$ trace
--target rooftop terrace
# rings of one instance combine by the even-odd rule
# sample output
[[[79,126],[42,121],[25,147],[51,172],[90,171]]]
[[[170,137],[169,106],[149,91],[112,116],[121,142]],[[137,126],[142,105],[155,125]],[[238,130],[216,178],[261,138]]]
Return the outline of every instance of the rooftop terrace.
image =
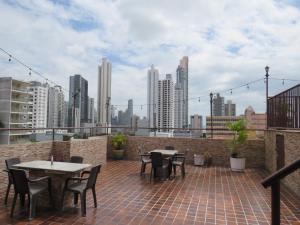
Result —
[[[135,161],[109,161],[103,167],[97,182],[98,209],[93,208],[92,194],[88,192],[87,209],[87,217],[80,217],[80,207],[73,208],[70,204],[63,213],[39,209],[37,213],[37,217],[29,224],[106,224],[179,224],[259,224],[270,224],[271,213],[270,204],[270,189],[264,189],[260,182],[267,174],[263,169],[248,169],[243,173],[232,173],[228,167],[214,167],[206,168],[187,165],[186,176],[183,180],[179,175],[174,179],[162,182],[158,181],[149,183],[149,170],[146,171],[146,175],[140,176],[140,163]],[[281,197],[281,214],[282,224],[300,224],[300,199],[282,186]],[[11,198],[7,207],[1,204],[0,211],[0,224],[28,224],[28,219],[26,211],[18,206],[15,212],[15,219],[10,219],[9,214]]]

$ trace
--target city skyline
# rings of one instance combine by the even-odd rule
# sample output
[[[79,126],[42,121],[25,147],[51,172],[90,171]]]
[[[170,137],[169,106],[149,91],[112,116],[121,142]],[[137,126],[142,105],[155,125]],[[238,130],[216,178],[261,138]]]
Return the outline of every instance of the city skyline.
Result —
[[[155,2],[143,4],[135,1],[135,9],[126,8],[127,1],[81,3],[72,1],[49,1],[45,2],[33,1],[31,5],[26,1],[1,1],[0,27],[4,31],[0,37],[1,46],[65,88],[67,88],[69,75],[82,74],[89,82],[89,96],[97,100],[97,83],[93,82],[97,76],[97,67],[100,58],[106,57],[113,64],[112,77],[112,104],[117,106],[118,110],[124,110],[128,99],[132,98],[137,106],[147,103],[146,84],[146,76],[148,68],[153,63],[162,74],[170,73],[175,77],[178,60],[185,55],[189,56],[189,97],[196,97],[204,94],[208,97],[202,97],[200,102],[196,99],[189,101],[189,114],[209,115],[209,93],[232,88],[256,79],[264,79],[264,66],[270,65],[270,77],[298,79],[299,57],[295,52],[299,52],[299,41],[296,37],[300,29],[298,21],[300,16],[299,5],[286,1],[265,1],[261,3],[243,3],[228,1],[218,4],[200,2],[188,1],[183,7],[179,1],[172,1],[171,12],[164,2],[158,9]],[[230,99],[239,106],[236,115],[242,114],[242,109],[251,104],[258,112],[265,112],[265,91],[263,81],[246,87],[222,94],[226,99]],[[28,75],[28,71],[12,61],[8,62],[7,56],[0,54],[1,76],[8,76],[27,81],[35,80],[45,82],[38,77]],[[297,84],[286,80],[270,80],[270,96]],[[146,107],[134,106],[134,114],[146,116]],[[173,17],[180,14],[183,9],[190,12],[188,17],[183,16]],[[47,49],[43,44],[47,33]],[[154,11],[155,16],[144,16]],[[199,24],[202,18],[206,18],[204,23]],[[145,31],[144,27],[149,25],[149,29]],[[135,26],[136,21],[140,22],[139,26]],[[276,32],[280,29],[285,32]]]

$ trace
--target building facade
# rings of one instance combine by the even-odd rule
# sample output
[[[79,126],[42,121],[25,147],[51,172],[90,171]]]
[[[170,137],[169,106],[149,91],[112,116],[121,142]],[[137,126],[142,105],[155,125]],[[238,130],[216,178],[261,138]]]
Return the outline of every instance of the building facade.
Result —
[[[69,91],[69,126],[72,127],[75,123],[78,124],[78,121],[74,122],[74,110],[75,112],[77,108],[79,110],[76,114],[77,121],[78,120],[80,120],[80,124],[83,123],[87,123],[88,121],[88,81],[84,79],[81,75],[77,74],[73,75],[75,76],[70,76]]]
[[[48,94],[48,119],[47,126],[48,128],[59,127],[65,127],[65,107],[64,94],[62,89],[61,86],[57,85],[53,87],[49,87]]]
[[[32,104],[33,102],[32,109],[32,127],[35,128],[46,128],[47,126],[48,112],[48,85],[36,81],[32,81],[31,83],[30,81],[30,87],[29,89],[32,94],[31,98]],[[35,133],[44,133],[47,131],[45,130],[36,130]]]
[[[112,66],[110,62],[105,58],[103,58],[101,64],[98,69],[98,100],[97,105],[98,121],[98,125],[103,126],[110,126],[111,124],[111,78]]]
[[[176,81],[177,89],[179,86],[182,90],[183,99],[182,101],[178,101],[179,104],[182,104],[182,106],[178,106],[178,107],[183,109],[182,114],[182,126],[183,128],[187,128],[189,123],[188,122],[189,117],[188,110],[188,79],[189,75],[188,64],[188,58],[189,57],[185,56],[180,60],[180,63],[177,68],[176,75]],[[177,109],[174,113],[178,113]],[[175,116],[178,118],[179,118],[179,116]]]
[[[191,123],[191,127],[190,125],[192,136],[194,137],[198,137],[202,136],[202,130],[199,130],[203,128],[203,119],[201,115],[195,114],[196,115],[191,115],[190,119]],[[200,129],[198,130],[192,130],[194,129]]]
[[[166,79],[158,81],[158,97],[157,106],[158,104],[157,111],[157,127],[159,132],[172,132],[173,130],[169,128],[174,128],[174,84],[170,75],[166,75]]]
[[[177,128],[183,128],[184,114],[184,107],[183,103],[184,99],[183,93],[183,89],[182,89],[180,84],[178,83],[175,84],[174,95],[174,127]]]
[[[227,101],[224,107],[225,111],[225,116],[236,116],[236,104],[234,104],[231,100],[227,100]]]
[[[157,109],[158,91],[158,87],[159,73],[158,69],[155,69],[154,65],[151,65],[151,67],[148,71],[147,78],[147,110],[148,126],[149,128],[153,128],[156,127],[157,121]]]
[[[25,82],[14,79],[10,77],[0,77],[0,120],[2,128],[7,128],[11,129],[16,128],[25,128],[32,129],[32,111],[33,109],[32,94],[29,90],[30,86],[30,83]],[[4,131],[0,132],[0,144],[11,144],[25,142],[30,140],[31,130],[17,130],[13,131]]]
[[[94,102],[94,98],[89,98],[88,105],[88,123],[92,124],[94,127],[95,121],[95,114],[94,116],[95,112],[95,108],[94,110],[95,107]]]

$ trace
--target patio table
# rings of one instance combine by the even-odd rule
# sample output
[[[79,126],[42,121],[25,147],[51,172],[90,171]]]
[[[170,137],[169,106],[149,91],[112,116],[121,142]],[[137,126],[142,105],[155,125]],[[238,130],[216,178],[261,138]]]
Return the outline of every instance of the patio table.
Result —
[[[149,153],[153,152],[157,152],[161,153],[164,157],[169,157],[169,163],[168,168],[169,166],[168,172],[169,174],[159,174],[160,177],[161,178],[165,179],[171,175],[172,171],[172,158],[174,155],[178,153],[178,151],[176,150],[170,150],[160,149],[156,149],[149,152]],[[155,174],[156,177],[158,174]]]
[[[14,168],[28,170],[30,175],[35,177],[38,176],[50,176],[52,183],[52,193],[54,204],[55,209],[61,209],[62,207],[61,202],[61,198],[66,178],[72,177],[80,172],[85,169],[90,167],[90,164],[83,164],[64,162],[53,162],[53,165],[51,165],[51,161],[42,161],[38,160],[36,161],[24,162],[13,166]],[[70,195],[65,197],[66,200],[65,203],[70,203],[72,199]],[[48,202],[46,193],[42,198],[43,198],[42,204]]]

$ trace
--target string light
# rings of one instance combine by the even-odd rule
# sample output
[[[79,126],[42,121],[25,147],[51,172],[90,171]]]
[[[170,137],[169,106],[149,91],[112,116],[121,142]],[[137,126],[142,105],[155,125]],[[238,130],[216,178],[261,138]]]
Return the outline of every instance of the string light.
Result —
[[[284,85],[284,79],[282,79],[282,85]]]
[[[247,88],[249,91],[250,86],[249,88],[249,84],[247,84]]]
[[[9,55],[9,57],[8,61],[11,62],[12,59],[10,58],[13,56]]]
[[[198,102],[202,101],[201,100],[199,96]]]
[[[232,89],[230,89],[230,93],[232,96]]]
[[[29,76],[31,76],[31,73],[32,69],[30,67],[29,69]]]

